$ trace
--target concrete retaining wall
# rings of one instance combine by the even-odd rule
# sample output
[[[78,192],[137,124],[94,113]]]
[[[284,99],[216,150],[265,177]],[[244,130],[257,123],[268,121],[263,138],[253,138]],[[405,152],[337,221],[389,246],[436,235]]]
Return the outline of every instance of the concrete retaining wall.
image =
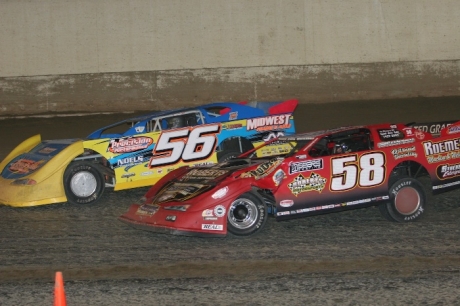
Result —
[[[218,101],[299,99],[301,103],[423,96],[460,95],[459,63],[460,57],[460,2],[456,0],[336,0],[332,1],[314,0],[118,0],[0,0],[0,115],[79,111],[111,111],[167,108]]]

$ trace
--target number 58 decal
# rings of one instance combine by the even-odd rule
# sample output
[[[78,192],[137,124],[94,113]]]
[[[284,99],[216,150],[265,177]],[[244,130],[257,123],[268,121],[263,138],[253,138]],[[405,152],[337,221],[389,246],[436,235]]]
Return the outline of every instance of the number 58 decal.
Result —
[[[206,159],[212,155],[215,149],[217,142],[216,134],[220,132],[220,125],[218,124],[195,127],[191,129],[187,128],[163,132],[154,148],[153,155],[150,161],[150,167],[162,166],[176,163],[180,161],[189,162],[199,160]]]
[[[386,170],[385,165],[385,157],[383,153],[377,152],[362,155],[358,160],[357,155],[348,156],[332,159],[332,176],[330,189],[333,191],[343,191],[354,188],[358,183],[360,187],[370,187],[382,184],[385,179],[385,174]]]

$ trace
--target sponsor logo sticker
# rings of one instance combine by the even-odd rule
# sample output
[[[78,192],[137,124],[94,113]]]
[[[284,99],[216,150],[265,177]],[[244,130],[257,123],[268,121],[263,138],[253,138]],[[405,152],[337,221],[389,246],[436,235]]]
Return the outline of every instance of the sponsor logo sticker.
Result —
[[[133,137],[114,139],[110,140],[110,142],[107,151],[114,153],[126,153],[133,152],[148,148],[153,142],[153,138],[147,137],[142,136],[140,137]]]
[[[283,207],[289,207],[293,206],[294,202],[293,200],[284,200],[280,201],[280,206]]]
[[[226,212],[226,208],[222,205],[218,205],[214,208],[214,212],[215,216],[219,217],[223,217],[224,216]]]
[[[288,187],[295,196],[296,196],[300,193],[314,191],[320,192],[324,189],[327,179],[322,177],[318,174],[311,172],[310,177],[305,177],[300,173],[292,182],[288,184]]]
[[[204,230],[218,231],[222,231],[223,229],[223,225],[213,224],[202,224],[202,225],[201,229]]]

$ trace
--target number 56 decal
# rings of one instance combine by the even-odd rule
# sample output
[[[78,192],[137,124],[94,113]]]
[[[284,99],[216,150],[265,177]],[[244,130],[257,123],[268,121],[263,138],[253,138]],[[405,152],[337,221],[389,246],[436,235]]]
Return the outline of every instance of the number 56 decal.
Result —
[[[187,128],[170,131],[166,131],[162,133],[157,143],[153,152],[153,156],[150,161],[150,167],[162,166],[176,163],[180,161],[189,162],[199,160],[206,159],[212,155],[215,149],[217,142],[216,134],[220,132],[220,125],[218,124],[195,127],[191,129]]]
[[[331,191],[343,191],[354,188],[358,183],[360,187],[370,187],[379,185],[383,183],[385,179],[385,174],[386,170],[385,165],[385,157],[383,153],[377,152],[362,155],[358,161],[356,154],[354,155],[332,159],[332,170]]]

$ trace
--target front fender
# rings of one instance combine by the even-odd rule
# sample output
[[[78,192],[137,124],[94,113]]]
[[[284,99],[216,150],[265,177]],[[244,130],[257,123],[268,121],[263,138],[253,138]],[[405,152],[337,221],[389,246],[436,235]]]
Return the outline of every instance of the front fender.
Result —
[[[29,175],[22,177],[21,181],[28,181],[33,183],[21,184],[14,183],[17,180],[8,180],[0,177],[0,188],[2,192],[0,195],[0,203],[3,204],[18,207],[24,207],[58,203],[67,201],[65,194],[63,179],[65,170],[69,163],[77,156],[84,153],[83,142],[80,140],[71,144],[60,152],[50,160],[42,167]],[[29,144],[29,150],[25,149],[28,145],[21,144],[19,149],[12,151],[20,154],[28,151],[37,145],[41,141],[36,142],[37,138],[35,138],[35,145]],[[15,157],[10,154],[10,160]]]

